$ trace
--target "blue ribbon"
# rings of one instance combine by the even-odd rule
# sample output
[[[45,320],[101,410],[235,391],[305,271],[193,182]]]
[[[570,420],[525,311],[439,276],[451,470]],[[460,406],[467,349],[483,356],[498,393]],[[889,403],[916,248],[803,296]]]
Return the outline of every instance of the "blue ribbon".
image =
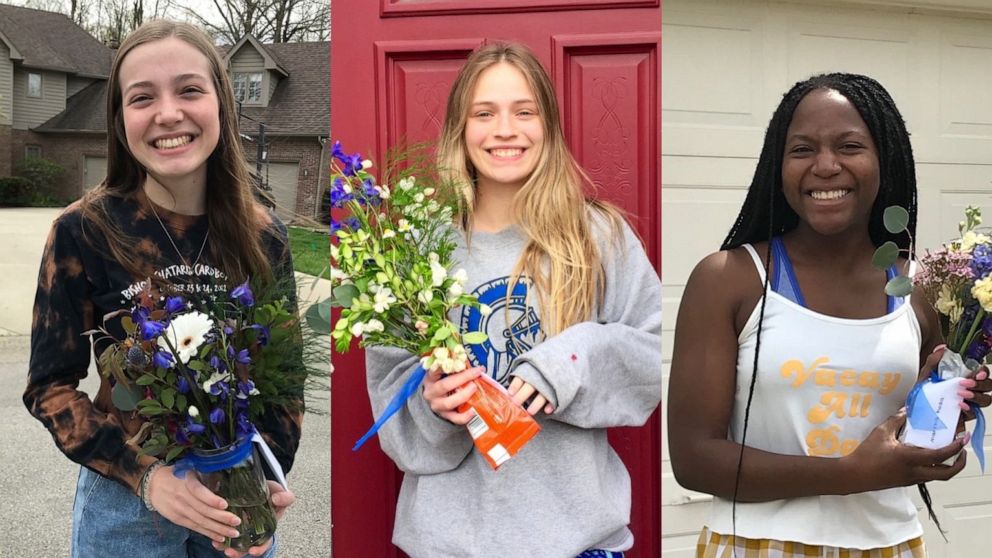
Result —
[[[184,478],[187,471],[194,470],[200,473],[208,473],[228,469],[242,462],[252,454],[252,433],[242,438],[227,451],[222,453],[207,456],[190,454],[175,463],[173,474],[178,478]]]
[[[356,452],[361,446],[379,430],[382,425],[400,409],[421,384],[426,374],[424,367],[420,365],[413,372],[397,393],[389,403],[383,413],[365,435],[360,438],[352,449]]]
[[[925,397],[918,397],[922,390],[923,381],[914,386],[907,398],[908,420],[913,427],[920,430],[930,429],[941,430],[947,428],[939,419]],[[975,416],[976,424],[972,434],[971,445],[979,461],[980,467],[983,473],[985,468],[984,442],[986,422],[981,406],[969,400],[967,404]],[[927,381],[931,383],[938,383],[945,380],[934,370]]]

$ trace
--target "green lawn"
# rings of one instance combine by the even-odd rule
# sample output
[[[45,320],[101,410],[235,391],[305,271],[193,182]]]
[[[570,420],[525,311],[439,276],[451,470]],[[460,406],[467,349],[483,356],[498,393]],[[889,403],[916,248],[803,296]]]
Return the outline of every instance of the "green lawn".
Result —
[[[296,271],[316,276],[322,275],[326,278],[329,277],[329,262],[330,258],[329,243],[329,236],[327,230],[315,230],[297,227],[288,227],[289,237]]]

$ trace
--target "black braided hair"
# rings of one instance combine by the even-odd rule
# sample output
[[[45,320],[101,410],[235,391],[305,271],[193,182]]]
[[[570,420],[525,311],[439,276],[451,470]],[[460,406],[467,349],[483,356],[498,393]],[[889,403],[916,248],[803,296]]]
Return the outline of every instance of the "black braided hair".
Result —
[[[794,229],[800,220],[787,202],[782,191],[782,168],[787,132],[796,108],[802,99],[813,91],[826,89],[838,91],[853,104],[868,127],[878,152],[880,181],[878,194],[872,208],[869,225],[869,234],[875,247],[891,239],[903,250],[909,250],[911,234],[915,237],[917,214],[917,191],[914,156],[904,120],[889,93],[874,79],[859,74],[832,73],[818,75],[797,83],[785,94],[770,120],[757,166],[743,206],[720,249],[729,250],[750,243],[765,241]],[[762,295],[751,380],[749,386],[732,505],[733,538],[736,538],[736,509],[749,417],[756,381],[766,297]],[[898,204],[909,212],[908,233],[892,234],[885,230],[882,217],[885,207]],[[918,487],[931,519],[943,535],[943,530],[933,508],[929,492],[925,484],[919,483]],[[768,292],[771,250],[769,246],[764,263],[765,271],[763,294]]]

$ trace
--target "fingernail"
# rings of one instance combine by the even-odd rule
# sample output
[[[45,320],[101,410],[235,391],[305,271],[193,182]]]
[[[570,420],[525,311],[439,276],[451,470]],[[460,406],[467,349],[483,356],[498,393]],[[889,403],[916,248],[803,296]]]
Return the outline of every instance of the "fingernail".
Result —
[[[969,391],[960,390],[956,393],[964,399],[971,399],[975,396],[974,395],[971,391]]]
[[[941,350],[946,348],[948,346],[945,344],[942,344],[935,346],[932,352],[933,353],[935,353]]]
[[[230,538],[235,538],[239,537],[239,533],[237,530],[233,530],[233,529],[228,532]]]
[[[989,377],[988,373],[984,370],[982,371],[981,371],[976,375],[976,379],[979,380],[983,380]]]

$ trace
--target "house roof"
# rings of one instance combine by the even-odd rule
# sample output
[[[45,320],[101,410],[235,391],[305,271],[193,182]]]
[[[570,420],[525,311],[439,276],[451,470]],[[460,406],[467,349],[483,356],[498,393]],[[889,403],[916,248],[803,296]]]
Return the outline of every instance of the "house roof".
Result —
[[[82,76],[106,78],[110,74],[112,51],[63,14],[9,5],[0,5],[0,33],[6,44],[13,46],[12,53],[26,67],[59,71]]]
[[[105,133],[107,129],[106,114],[106,100],[107,80],[97,80],[67,99],[65,110],[50,119],[32,130],[41,133],[90,132]]]
[[[329,136],[330,103],[329,70],[329,42],[304,42],[300,43],[277,43],[264,45],[263,56],[269,55],[289,76],[281,78],[267,107],[242,106],[242,112],[245,116],[265,123],[267,135],[279,136],[318,135]],[[241,132],[249,134],[257,134],[258,125],[244,117],[241,121]]]
[[[282,67],[275,54],[259,41],[252,34],[247,34],[228,50],[224,58],[224,62],[229,66],[232,58],[246,43],[250,44],[254,49],[260,53],[263,58],[265,69],[279,72],[284,77],[289,75],[287,71]]]

